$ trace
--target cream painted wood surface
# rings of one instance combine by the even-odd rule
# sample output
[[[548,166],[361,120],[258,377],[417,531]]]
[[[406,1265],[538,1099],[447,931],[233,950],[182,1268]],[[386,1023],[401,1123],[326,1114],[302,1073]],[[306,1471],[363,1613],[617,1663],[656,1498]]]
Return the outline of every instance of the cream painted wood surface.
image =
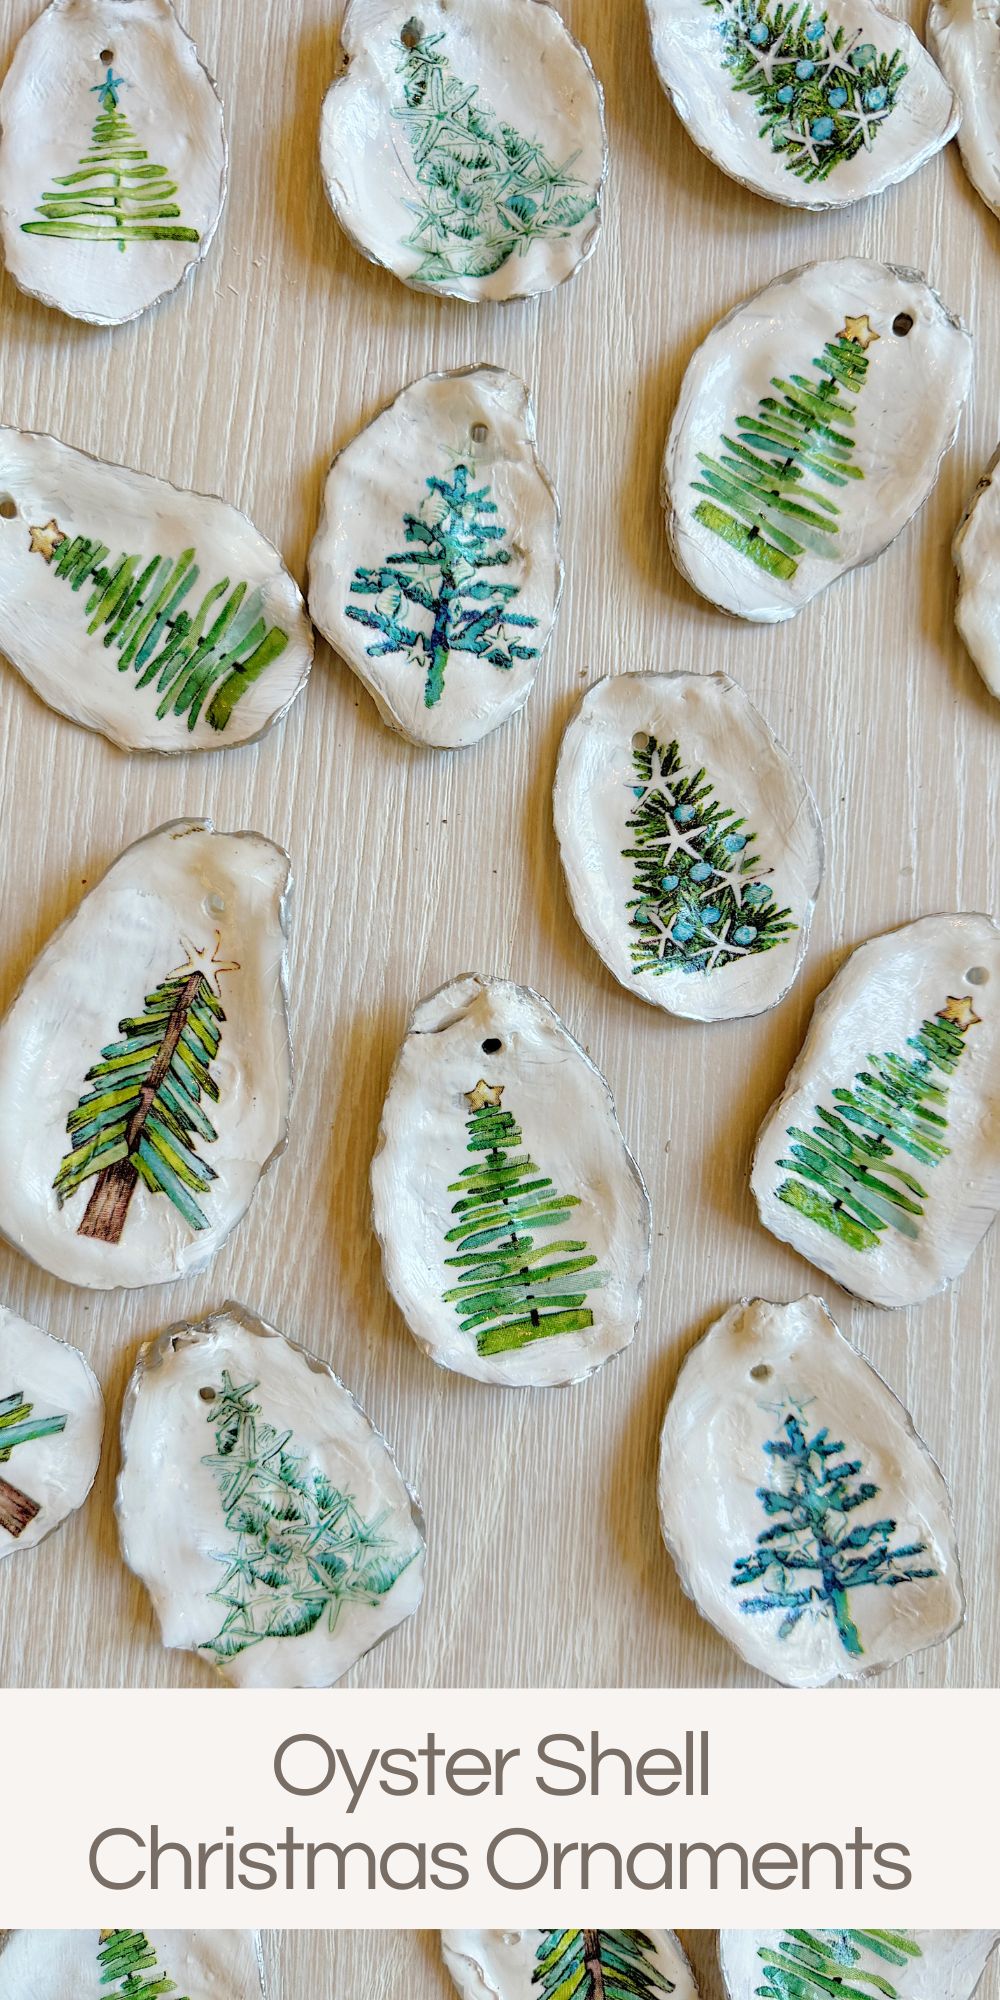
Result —
[[[606,88],[613,166],[603,245],[575,282],[537,303],[476,310],[411,294],[363,261],[339,234],[320,185],[315,143],[321,100],[337,59],[340,0],[185,0],[181,11],[224,92],[233,151],[230,201],[219,239],[193,283],[151,316],[112,334],[71,323],[0,286],[0,417],[245,506],[302,579],[330,455],[403,384],[426,370],[488,360],[520,371],[535,391],[541,448],[564,498],[567,592],[555,643],[526,715],[474,751],[423,754],[389,735],[349,671],[321,645],[310,690],[280,731],[255,748],[170,763],[127,758],[48,713],[11,669],[0,667],[3,878],[0,1002],[6,1006],[49,934],[127,842],[179,814],[210,813],[221,828],[256,828],[289,847],[297,878],[290,966],[298,1080],[290,1145],[230,1246],[201,1281],[119,1298],[70,1291],[0,1248],[0,1298],[85,1349],[102,1378],[111,1411],[105,1465],[88,1509],[40,1550],[0,1565],[0,1681],[15,1684],[212,1685],[206,1666],[161,1649],[145,1594],[120,1566],[112,1513],[119,1399],[142,1337],[235,1296],[329,1358],[393,1442],[426,1504],[432,1557],[424,1609],[356,1672],[359,1684],[737,1684],[755,1681],[685,1601],[658,1537],[654,1495],[656,1434],[683,1355],[713,1317],[741,1294],[784,1299],[814,1288],[907,1404],[954,1486],[970,1606],[962,1634],[888,1676],[896,1685],[995,1684],[1000,1677],[1000,1364],[997,1359],[998,1239],[988,1241],[952,1294],[898,1317],[856,1307],[759,1228],[746,1186],[752,1137],[798,1050],[814,998],[856,941],[927,911],[997,907],[1000,714],[954,635],[949,538],[1000,431],[1000,228],[965,183],[955,147],[878,203],[824,218],[782,209],[740,191],[696,152],[668,107],[648,60],[641,0],[564,0]],[[606,1073],[654,1201],[654,1266],[643,1327],[631,1352],[582,1388],[538,1394],[492,1391],[434,1372],[388,1301],[370,1228],[367,1181],[384,1087],[411,1005],[446,979],[473,968],[517,976],[548,996]],[[893,550],[776,631],[729,622],[687,591],[669,561],[657,496],[660,451],[685,363],[714,320],[768,278],[806,260],[850,251],[921,267],[978,334],[974,400],[931,502]],[[605,672],[661,667],[733,673],[807,771],[827,826],[830,869],[803,978],[778,1011],[758,1021],[702,1028],[673,1022],[620,992],[574,928],[549,819],[557,742],[579,692]],[[343,1942],[344,1993],[410,1991],[399,1940],[386,1944],[384,1985],[369,1985],[365,1944]],[[0,0],[0,62],[38,11],[38,0]]]

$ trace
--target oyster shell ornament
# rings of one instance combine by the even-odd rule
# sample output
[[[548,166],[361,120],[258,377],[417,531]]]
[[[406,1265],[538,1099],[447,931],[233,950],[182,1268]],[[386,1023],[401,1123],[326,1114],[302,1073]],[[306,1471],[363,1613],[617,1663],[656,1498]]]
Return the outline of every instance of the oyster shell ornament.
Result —
[[[990,693],[1000,698],[1000,481],[1000,449],[979,484],[954,540],[953,553],[959,584],[955,616],[958,631]]]
[[[933,488],[942,458],[954,439],[971,380],[971,343],[967,330],[916,273],[854,257],[815,264],[784,274],[717,324],[687,368],[668,440],[664,465],[664,498],[671,551],[677,567],[694,588],[725,611],[754,622],[776,622],[789,618],[846,571],[876,559],[912,518]]]
[[[227,156],[221,100],[168,0],[52,0],[21,40],[0,94],[0,229],[8,271],[23,291],[74,317],[109,327],[136,318],[176,287],[209,250],[226,196]]]
[[[971,2000],[998,1937],[997,1931],[893,1930],[809,1930],[722,1930],[719,1935],[720,1962],[729,2000],[755,2000],[755,1996],[794,1991],[798,2000],[822,2000],[842,1988],[868,2000]]]
[[[99,1464],[104,1424],[104,1403],[99,1385],[83,1354],[0,1306],[0,1559],[38,1544],[82,1506],[92,1488]]]
[[[171,752],[225,748],[254,740],[282,716],[305,684],[313,658],[313,637],[301,596],[277,552],[240,512],[218,499],[179,490],[162,480],[98,461],[52,438],[0,428],[0,647],[41,699],[76,723],[99,731],[124,750]]]
[[[880,1307],[921,1304],[959,1276],[1000,1207],[1000,1125],[996,1081],[1000,1051],[1000,929],[985,915],[945,915],[925,918],[860,946],[819,999],[798,1061],[758,1136],[751,1186],[763,1225],[852,1293]]]
[[[966,175],[987,206],[1000,216],[1000,18],[991,0],[930,0],[926,28],[929,44],[962,108],[957,142]]]
[[[650,1253],[651,1211],[642,1179],[622,1136],[608,1084],[546,1001],[528,988],[472,974],[451,983],[416,1008],[390,1082],[372,1174],[373,1212],[388,1286],[418,1343],[438,1365],[484,1382],[518,1387],[577,1383],[629,1344],[635,1332]]]
[[[823,870],[823,836],[816,805],[804,779],[739,686],[725,675],[629,673],[603,680],[585,694],[564,736],[555,785],[554,816],[569,893],[580,926],[615,976],[630,992],[675,1014],[699,1020],[727,1019],[759,1013],[784,998],[801,967]]]
[[[695,142],[727,175],[773,201],[811,209],[838,208],[877,193],[907,177],[940,150],[955,133],[961,112],[952,88],[914,32],[873,0],[827,0],[827,4],[789,9],[768,0],[647,0],[654,59],[667,96]]]
[[[125,1930],[24,1930],[9,1932],[5,1945],[0,1944],[0,2000],[67,2000],[72,1996],[101,1995],[104,2000],[142,2000],[142,1995],[169,1994],[183,2000],[268,2000],[259,1933],[247,1931]]]
[[[659,1483],[660,1526],[687,1595],[747,1662],[786,1686],[822,1687],[838,1678],[857,1680],[886,1669],[907,1655],[946,1639],[963,1621],[964,1601],[947,1490],[940,1471],[889,1388],[843,1337],[819,1298],[806,1298],[785,1307],[760,1300],[730,1308],[685,1360],[662,1432]]]
[[[471,301],[522,298],[550,290],[575,273],[597,244],[607,160],[602,93],[588,58],[548,0],[425,0],[351,0],[342,26],[343,68],[325,100],[320,151],[328,197],[342,227],[360,251],[416,289]]]
[[[691,1969],[675,1934],[669,1931],[589,1930],[464,1931],[454,1930],[441,1932],[443,1958],[462,2000],[561,2000],[569,1992],[575,2000],[604,2000],[613,1993],[620,2000],[699,2000]]]
[[[425,1548],[418,1500],[402,1479],[388,1446],[327,1364],[234,1304],[219,1314],[172,1330],[144,1347],[125,1400],[117,1507],[123,1557],[149,1590],[167,1647],[196,1651],[229,1681],[243,1687],[329,1687],[416,1609],[422,1597]],[[163,1510],[164,1481],[177,1501],[167,1521]]]
[[[184,820],[164,827],[128,848],[44,949],[0,1027],[0,1118],[7,1138],[0,1157],[0,1230],[16,1247],[59,1279],[100,1290],[163,1283],[203,1270],[248,1208],[262,1174],[284,1147],[292,1079],[285,994],[285,907],[289,881],[289,857],[259,834],[218,834],[208,820]]]
[[[525,705],[552,632],[562,591],[563,571],[558,548],[559,509],[555,491],[536,453],[534,415],[527,389],[517,378],[497,368],[482,366],[428,377],[411,385],[338,455],[328,478],[322,521],[310,557],[310,607],[314,621],[372,694],[384,722],[417,743],[454,749],[475,743]]]

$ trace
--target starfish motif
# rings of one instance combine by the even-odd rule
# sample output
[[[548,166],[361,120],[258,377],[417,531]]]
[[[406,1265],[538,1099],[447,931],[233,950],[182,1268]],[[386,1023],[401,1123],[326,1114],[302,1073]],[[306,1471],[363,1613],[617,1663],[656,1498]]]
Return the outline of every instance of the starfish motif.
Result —
[[[189,977],[199,971],[218,994],[220,977],[238,972],[242,969],[238,961],[223,962],[219,956],[221,948],[221,931],[214,932],[214,941],[210,958],[208,947],[199,947],[185,938],[181,937],[181,949],[187,953],[186,961],[174,969],[170,977]]]
[[[97,85],[91,87],[91,93],[110,98],[110,108],[116,108],[118,104],[118,93],[121,88],[128,87],[125,78],[115,76],[113,67],[109,66],[104,79]]]
[[[480,1079],[474,1090],[465,1094],[471,1109],[475,1112],[488,1108],[500,1108],[505,1086],[493,1086]]]
[[[975,1011],[972,1001],[967,997],[957,998],[949,995],[945,1008],[938,1010],[937,1018],[956,1025],[964,1034],[972,1025],[981,1024],[981,1018]]]
[[[709,948],[706,963],[701,969],[706,973],[712,971],[723,957],[727,960],[750,955],[749,947],[739,945],[729,937],[729,933],[732,927],[733,919],[729,919],[721,933],[714,933],[707,924],[702,926],[702,935],[707,940]]]
[[[844,327],[838,337],[858,345],[864,350],[880,338],[879,334],[872,328],[867,314],[854,317],[846,315]]]
[[[30,526],[30,552],[40,554],[47,563],[51,563],[57,550],[68,538],[60,528],[57,520],[52,519],[44,526]]]
[[[668,808],[672,809],[676,802],[676,793],[665,774],[667,754],[655,749],[651,752],[651,771],[649,780],[640,786],[629,781],[629,789],[635,797],[638,805],[643,804],[650,797],[661,796],[665,801]]]

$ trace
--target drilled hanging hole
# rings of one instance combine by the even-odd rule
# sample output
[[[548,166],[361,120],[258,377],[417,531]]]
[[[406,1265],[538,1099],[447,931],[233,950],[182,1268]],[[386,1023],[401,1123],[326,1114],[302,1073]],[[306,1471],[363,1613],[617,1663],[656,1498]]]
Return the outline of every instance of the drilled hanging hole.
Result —
[[[911,330],[914,324],[913,317],[907,313],[900,313],[895,318],[892,325],[892,332],[899,337],[905,337]]]
[[[0,517],[4,520],[11,520],[17,517],[17,508],[15,503],[9,495],[0,498]]]
[[[495,1055],[501,1051],[503,1045],[501,1039],[492,1037],[485,1040],[482,1044],[482,1052],[487,1055]]]
[[[199,1399],[206,1403],[210,1403],[215,1401],[217,1396],[215,1389],[209,1386],[204,1386],[199,1391]]]
[[[111,66],[114,61],[114,51],[110,48],[104,48],[100,53],[100,61],[105,64]]]
[[[755,1381],[765,1381],[769,1379],[772,1373],[771,1367],[767,1364],[763,1363],[759,1363],[752,1367],[750,1371],[750,1377]]]
[[[965,975],[967,983],[977,986],[985,985],[989,979],[989,973],[986,967],[977,965],[970,968]]]
[[[489,434],[488,427],[485,423],[479,422],[472,426],[471,433],[472,441],[476,444],[481,444],[485,443]]]
[[[206,897],[203,907],[208,916],[220,916],[225,913],[226,905],[224,897],[216,891]]]
[[[635,752],[641,752],[646,751],[649,747],[650,739],[647,733],[642,731],[637,731],[632,738],[632,747]]]
[[[401,32],[401,41],[404,47],[412,50],[418,47],[424,36],[423,24],[415,17],[411,17],[404,26]]]

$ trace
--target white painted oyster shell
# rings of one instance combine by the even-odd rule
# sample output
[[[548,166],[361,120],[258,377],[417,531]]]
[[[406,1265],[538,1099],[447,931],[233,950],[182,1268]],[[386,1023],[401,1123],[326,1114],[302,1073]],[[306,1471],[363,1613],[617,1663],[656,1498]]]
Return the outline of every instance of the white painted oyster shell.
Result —
[[[677,1015],[707,1021],[754,1015],[774,1005],[788,992],[803,962],[824,863],[822,828],[813,796],[799,771],[740,687],[725,675],[627,673],[601,681],[585,694],[564,735],[555,784],[554,817],[570,896],[580,926],[619,982],[636,995]]]
[[[146,1964],[145,1977],[163,1976],[174,1982],[169,1990],[185,2000],[268,2000],[259,1934],[251,1931],[166,1930],[128,1931],[19,1930],[10,1932],[0,1951],[0,2000],[82,2000],[82,1996],[103,1994],[112,2000],[124,1990],[118,1981],[113,1986],[102,1982],[102,1974],[145,1956],[140,1949],[144,1943],[155,1956],[155,1968]]]
[[[1000,1100],[996,1091],[1000,1045],[1000,929],[985,915],[946,915],[925,918],[860,946],[819,998],[802,1051],[758,1138],[751,1183],[763,1224],[849,1291],[881,1307],[921,1304],[960,1275],[1000,1206]]]
[[[720,1960],[729,2000],[751,2000],[763,1990],[771,1991],[766,1971],[775,1964],[789,1966],[801,1978],[803,1966],[819,1969],[822,1977],[838,1979],[862,1993],[865,2000],[970,2000],[999,1935],[994,1931],[959,1931],[939,1929],[896,1932],[816,1931],[809,1934],[821,1949],[811,1953],[793,1933],[776,1930],[722,1930],[719,1935]],[[804,1981],[801,2000],[822,2000],[830,1987]]]
[[[588,57],[546,0],[353,0],[340,30],[345,62],[326,99],[322,117],[321,158],[328,197],[342,227],[361,252],[417,289],[472,301],[522,298],[550,290],[572,275],[597,245],[607,164],[603,96]]]
[[[650,1207],[641,1176],[621,1134],[608,1084],[547,1002],[531,990],[503,980],[468,974],[440,990],[416,1008],[390,1081],[372,1173],[373,1213],[388,1285],[416,1340],[435,1363],[480,1381],[519,1387],[578,1383],[630,1343],[637,1325],[650,1251]],[[502,1289],[489,1285],[499,1211],[516,1201],[524,1232],[515,1243],[524,1261],[501,1272]],[[463,1191],[464,1179],[483,1172],[492,1151],[504,1156],[494,1169],[516,1190],[480,1212],[483,1190]],[[498,1111],[499,1131],[487,1114]]]
[[[457,749],[479,741],[524,706],[551,637],[562,591],[558,499],[536,452],[534,413],[525,384],[499,368],[480,366],[427,377],[410,386],[339,454],[328,476],[322,521],[310,557],[310,610],[317,625],[370,691],[384,721],[416,743]]]
[[[21,289],[72,316],[101,325],[117,325],[136,317],[174,289],[208,251],[227,195],[227,154],[222,107],[212,81],[168,0],[53,0],[21,40],[0,94],[0,231],[8,271]],[[122,194],[118,175],[123,149],[132,186]]]
[[[0,518],[0,647],[41,699],[71,720],[99,731],[123,749],[171,752],[225,748],[255,739],[281,717],[305,684],[313,658],[312,632],[299,591],[277,552],[239,511],[217,498],[187,492],[131,469],[105,464],[50,437],[0,428],[0,500],[16,510]]]
[[[990,692],[1000,699],[1000,481],[1000,448],[978,486],[954,540],[953,553],[959,584],[955,618],[960,635]]]
[[[786,1686],[820,1687],[840,1677],[857,1680],[883,1670],[913,1652],[945,1640],[963,1621],[964,1601],[948,1494],[942,1475],[893,1393],[839,1332],[822,1301],[809,1296],[785,1307],[760,1300],[731,1307],[685,1359],[663,1427],[659,1476],[660,1526],[684,1588],[702,1613],[750,1664]]]
[[[235,1304],[214,1316],[175,1328],[144,1347],[124,1403],[117,1507],[123,1557],[150,1592],[165,1645],[195,1651],[228,1680],[241,1687],[329,1687],[416,1609],[422,1597],[425,1548],[418,1499],[404,1481],[388,1446],[327,1363]],[[162,1493],[168,1488],[177,1502],[165,1517]]]
[[[933,489],[942,457],[953,441],[972,376],[970,334],[917,273],[856,257],[813,264],[784,274],[718,322],[685,372],[664,460],[664,499],[672,556],[688,583],[720,608],[753,622],[786,620],[846,571],[876,559],[909,521]],[[782,507],[752,497],[762,483],[768,495],[781,490]],[[841,414],[832,426],[820,402]]]
[[[674,1932],[667,1931],[607,1931],[594,1933],[527,1931],[450,1930],[441,1932],[443,1960],[463,2000],[543,2000],[544,1989],[538,1982],[543,1963],[562,1942],[564,1954],[580,1955],[583,1938],[591,1950],[595,1940],[604,1940],[609,1957],[606,1970],[617,1964],[642,1969],[647,1975],[650,1999],[699,2000],[690,1966]]]
[[[38,1544],[84,1504],[98,1471],[104,1425],[104,1401],[99,1384],[82,1353],[0,1306],[0,1559]]]
[[[932,52],[962,106],[958,142],[964,170],[976,191],[995,214],[1000,214],[1000,13],[996,0],[931,0],[927,16],[927,36]]]
[[[829,0],[815,8],[779,10],[760,0],[647,0],[654,60],[666,93],[696,144],[729,176],[773,201],[814,210],[837,208],[877,193],[907,177],[940,150],[955,133],[961,114],[956,96],[913,30],[874,0]]]
[[[158,830],[128,848],[46,946],[0,1026],[0,1230],[24,1254],[67,1282],[100,1289],[158,1284],[203,1270],[249,1206],[262,1173],[284,1147],[292,1077],[285,995],[285,911],[289,882],[289,857],[260,834],[217,834],[209,820],[182,820]],[[104,1165],[79,1157],[100,1118],[110,1140],[119,1110],[103,1096],[128,1067],[126,1020],[134,1043],[155,1050],[151,1069],[128,1075],[130,1116],[146,1107],[141,1125],[126,1130],[127,1160],[103,1153]],[[89,1175],[78,1186],[72,1156]],[[162,1087],[152,1073],[167,1058]],[[183,1156],[173,1148],[180,1124]],[[143,1094],[156,1081],[155,1100]]]

